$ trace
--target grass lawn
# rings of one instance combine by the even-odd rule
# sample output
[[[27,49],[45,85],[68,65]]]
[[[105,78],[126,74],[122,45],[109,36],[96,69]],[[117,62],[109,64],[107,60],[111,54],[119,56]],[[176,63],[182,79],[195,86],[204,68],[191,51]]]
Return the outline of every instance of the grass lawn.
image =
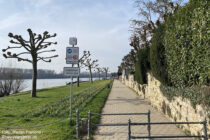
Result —
[[[30,92],[26,92],[6,97],[0,98],[0,126],[21,126],[25,127],[30,126],[44,124],[59,120],[63,118],[68,118],[69,114],[69,96],[70,86],[63,86],[61,87],[57,87],[38,90],[36,98],[30,98]],[[81,116],[86,117],[88,110],[99,113],[109,93],[110,89],[105,88],[102,90],[105,85],[111,81],[107,80],[102,81],[96,81],[92,84],[87,82],[88,83],[81,83],[79,88],[74,85],[73,90],[74,97],[73,103],[74,115],[75,113],[75,108],[80,108]],[[68,119],[49,125],[44,126],[35,128],[19,129],[15,129],[17,131],[26,133],[24,135],[28,135],[28,133],[38,132],[34,134],[35,138],[45,140],[62,140],[75,139],[75,118],[71,119],[73,120]],[[6,134],[14,129],[9,129],[6,132],[4,128],[0,128],[0,139],[5,135],[9,136],[13,135],[17,136],[19,134],[14,134],[12,131],[10,134]],[[100,121],[96,117],[94,121]],[[34,136],[31,133],[30,136]]]

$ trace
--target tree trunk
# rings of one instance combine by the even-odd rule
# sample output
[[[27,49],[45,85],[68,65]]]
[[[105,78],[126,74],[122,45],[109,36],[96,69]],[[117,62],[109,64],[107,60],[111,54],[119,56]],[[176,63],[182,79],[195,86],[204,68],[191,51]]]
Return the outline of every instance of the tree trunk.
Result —
[[[106,80],[107,78],[107,71],[106,73]]]
[[[92,72],[90,67],[89,69],[90,73],[90,77],[91,83],[93,83],[92,76]]]
[[[80,77],[78,75],[77,80],[77,87],[81,86],[80,85]]]
[[[100,72],[99,74],[99,81],[100,79]]]
[[[31,97],[36,97],[36,93],[37,79],[37,63],[36,59],[34,60],[33,61],[33,65],[32,63],[33,67],[33,78],[32,76],[33,80],[32,78],[32,84]]]
[[[80,77],[78,75],[77,80],[77,87],[81,86],[80,85],[80,78],[79,80]],[[80,68],[80,65],[78,63],[78,68]]]

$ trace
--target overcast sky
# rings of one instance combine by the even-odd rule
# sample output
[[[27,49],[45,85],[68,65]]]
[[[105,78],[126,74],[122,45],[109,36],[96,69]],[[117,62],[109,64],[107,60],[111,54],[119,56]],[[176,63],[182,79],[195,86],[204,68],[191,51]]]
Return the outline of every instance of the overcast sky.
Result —
[[[69,44],[69,37],[74,36],[78,38],[78,45],[80,49],[80,55],[84,50],[88,50],[93,54],[92,57],[99,60],[99,65],[102,67],[109,67],[111,72],[117,71],[117,67],[120,63],[123,56],[127,54],[131,48],[129,45],[130,30],[130,19],[135,18],[137,13],[133,0],[0,0],[0,50],[10,45],[8,34],[10,31],[11,33],[23,35],[27,40],[28,36],[26,29],[30,28],[37,33],[43,33],[46,29],[50,33],[57,33],[58,35],[54,40],[58,42],[58,44],[51,47],[56,49],[56,53],[59,57],[53,59],[51,63],[38,62],[38,69],[50,69],[55,70],[58,72],[62,71],[64,66],[69,66],[65,64],[65,49]],[[0,64],[5,66],[11,63],[16,67],[27,68],[32,68],[31,63],[23,62],[12,61],[8,59],[4,59],[2,55],[2,51],[0,51]],[[17,48],[14,52],[18,51]]]

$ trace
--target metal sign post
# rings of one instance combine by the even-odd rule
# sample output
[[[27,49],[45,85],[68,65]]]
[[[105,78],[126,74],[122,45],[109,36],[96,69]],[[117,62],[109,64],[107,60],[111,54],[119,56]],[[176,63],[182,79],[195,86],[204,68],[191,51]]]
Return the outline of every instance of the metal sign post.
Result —
[[[73,92],[72,94],[73,82],[73,76],[71,76],[71,81],[70,94],[70,119],[72,119],[72,96]]]
[[[64,73],[65,76],[70,76],[71,77],[70,92],[70,116],[69,114],[70,118],[72,118],[72,98],[73,92],[72,94],[73,90],[72,92],[73,86],[73,77],[75,77],[79,76],[80,71],[78,67],[64,67],[64,71],[63,69]]]
[[[69,41],[69,44],[73,46],[71,47],[67,47],[66,50],[66,64],[72,64],[72,67],[64,67],[64,75],[69,76],[71,77],[70,92],[70,112],[69,116],[71,120],[72,118],[72,107],[73,85],[73,78],[74,76],[78,76],[79,74],[79,69],[78,67],[74,67],[73,68],[74,64],[78,64],[79,62],[79,49],[78,47],[74,47],[74,45],[77,45],[77,38],[73,37],[71,37]]]

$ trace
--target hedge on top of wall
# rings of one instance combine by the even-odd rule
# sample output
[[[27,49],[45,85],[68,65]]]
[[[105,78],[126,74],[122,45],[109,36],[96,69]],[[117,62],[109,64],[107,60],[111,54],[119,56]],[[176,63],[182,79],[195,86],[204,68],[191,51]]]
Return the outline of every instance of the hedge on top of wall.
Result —
[[[164,24],[160,24],[157,28],[153,36],[151,41],[150,54],[150,63],[151,69],[153,76],[157,78],[160,82],[166,85],[169,85],[167,70],[166,62],[165,57],[164,39],[165,31],[165,26]]]
[[[165,35],[164,40],[165,52],[167,64],[167,70],[169,78],[172,83],[174,87],[183,87],[197,85],[208,85],[210,76],[210,46],[209,42],[210,42],[209,17],[208,15],[210,10],[208,5],[210,4],[207,0],[192,0],[184,6],[179,8],[174,14],[168,16],[165,25]]]
[[[147,74],[146,74],[147,72],[150,68],[149,55],[150,49],[147,45],[145,48],[140,49],[137,53],[137,59],[135,73],[136,81],[140,84],[147,84]]]

